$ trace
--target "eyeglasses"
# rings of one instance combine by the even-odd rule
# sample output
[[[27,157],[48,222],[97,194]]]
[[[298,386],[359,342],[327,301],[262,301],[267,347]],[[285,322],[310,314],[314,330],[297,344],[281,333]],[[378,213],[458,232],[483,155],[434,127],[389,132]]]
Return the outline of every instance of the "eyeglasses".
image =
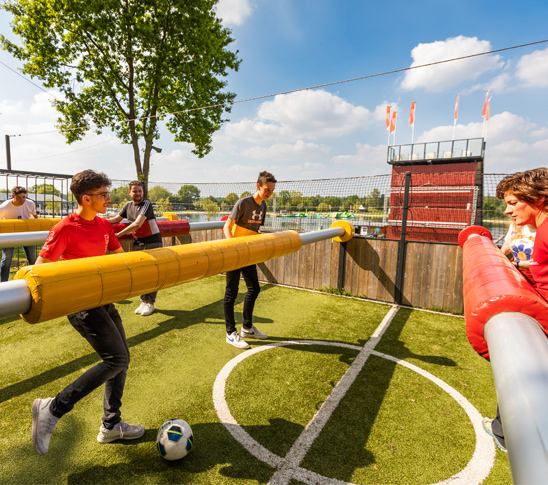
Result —
[[[86,193],[85,195],[92,196],[99,196],[103,198],[103,200],[109,200],[110,198],[110,193],[107,191],[105,192],[90,194]]]

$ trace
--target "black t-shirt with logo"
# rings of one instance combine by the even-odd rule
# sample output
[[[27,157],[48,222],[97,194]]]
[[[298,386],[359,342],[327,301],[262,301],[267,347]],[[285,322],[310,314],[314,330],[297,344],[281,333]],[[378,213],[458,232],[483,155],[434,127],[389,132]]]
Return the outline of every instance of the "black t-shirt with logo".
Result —
[[[234,220],[237,225],[256,232],[259,232],[260,226],[265,224],[266,210],[267,206],[265,201],[261,201],[261,204],[257,204],[252,195],[238,200],[229,216],[229,218]]]
[[[149,243],[162,242],[162,238],[158,227],[152,205],[149,200],[144,199],[136,205],[133,201],[127,202],[119,214],[122,218],[127,218],[130,223],[134,223],[139,215],[144,215],[147,219],[140,228],[132,233],[133,236],[138,243]]]

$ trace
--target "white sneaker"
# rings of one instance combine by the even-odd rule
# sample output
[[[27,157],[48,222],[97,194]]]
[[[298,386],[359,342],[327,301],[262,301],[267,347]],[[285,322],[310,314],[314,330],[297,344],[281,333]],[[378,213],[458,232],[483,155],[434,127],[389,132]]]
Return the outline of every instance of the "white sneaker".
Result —
[[[237,348],[242,349],[248,349],[250,348],[248,344],[240,338],[240,337],[237,331],[232,332],[234,333],[228,334],[226,336],[226,342],[231,345]]]
[[[154,304],[150,303],[146,303],[142,304],[144,305],[142,310],[141,312],[141,316],[147,316],[153,313],[155,309]]]
[[[101,425],[99,433],[96,440],[101,443],[108,443],[120,439],[130,440],[137,439],[144,435],[146,429],[142,426],[136,425],[131,425],[120,420],[112,429],[108,429]]]
[[[253,326],[249,329],[245,329],[243,326],[241,332],[241,337],[244,338],[267,339],[268,339],[268,335],[265,333],[261,332],[254,326]]]
[[[45,399],[36,399],[32,406],[32,415],[33,419],[32,424],[32,439],[33,445],[38,454],[43,455],[47,453],[51,436],[57,422],[59,418],[53,416],[50,410],[50,405],[53,398],[49,398]]]
[[[139,306],[135,311],[135,314],[141,314],[141,313],[143,310],[145,306],[145,302],[141,302]]]

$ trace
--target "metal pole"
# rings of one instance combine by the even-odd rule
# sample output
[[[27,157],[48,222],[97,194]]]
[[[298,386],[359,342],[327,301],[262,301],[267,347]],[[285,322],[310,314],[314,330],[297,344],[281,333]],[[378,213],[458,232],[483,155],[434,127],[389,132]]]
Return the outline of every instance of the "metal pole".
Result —
[[[9,135],[5,135],[6,155],[7,166],[7,170],[11,170],[11,160],[10,141],[10,137]]]
[[[504,312],[491,317],[484,326],[484,334],[488,346],[499,406],[504,428],[504,436],[514,483],[546,483],[548,475],[548,414],[545,409],[548,399],[548,338],[536,320],[522,313]]]
[[[402,217],[401,234],[398,249],[397,268],[395,286],[395,303],[399,305],[402,304],[403,296],[403,290],[405,266],[406,246],[406,231],[409,203],[409,195],[411,179],[411,172],[405,172],[405,179],[404,198],[402,210]]]

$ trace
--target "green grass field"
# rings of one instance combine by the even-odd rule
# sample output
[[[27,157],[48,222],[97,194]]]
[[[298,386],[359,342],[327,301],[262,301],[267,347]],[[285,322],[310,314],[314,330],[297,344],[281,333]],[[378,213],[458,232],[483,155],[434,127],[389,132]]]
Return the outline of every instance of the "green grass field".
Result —
[[[0,319],[0,484],[184,484],[323,483],[331,479],[358,484],[426,484],[446,480],[464,468],[473,456],[477,438],[467,413],[450,395],[424,376],[381,355],[399,358],[437,377],[463,395],[480,414],[493,416],[497,406],[490,365],[476,354],[467,342],[462,318],[400,308],[367,360],[360,363],[363,348],[392,306],[264,284],[255,308],[255,325],[272,337],[266,341],[253,341],[247,355],[225,343],[223,311],[224,277],[214,277],[159,292],[155,314],[145,318],[134,314],[137,298],[116,304],[125,323],[131,357],[122,410],[123,420],[146,426],[146,434],[140,440],[99,444],[96,440],[102,413],[102,389],[96,389],[58,422],[46,457],[37,455],[31,443],[31,406],[34,399],[52,396],[99,360],[95,353],[64,318],[32,326],[17,318]],[[176,463],[162,460],[154,444],[159,425],[171,418],[184,418],[192,427],[195,439],[191,454]],[[340,397],[324,427],[307,444],[306,452],[285,475],[276,471],[265,457],[281,461],[285,456],[295,456],[294,443],[314,430],[314,425],[303,432],[327,398]],[[240,355],[244,359],[228,373],[223,399],[236,424],[222,424],[212,399],[217,376],[230,361]],[[492,471],[483,483],[491,484],[512,483],[507,455],[496,450]],[[340,377],[356,368],[355,380],[341,393]],[[243,281],[235,316],[241,320],[244,286]],[[233,437],[236,429],[245,431],[246,442]],[[272,342],[280,345],[257,350]],[[248,451],[256,443],[260,452]]]

